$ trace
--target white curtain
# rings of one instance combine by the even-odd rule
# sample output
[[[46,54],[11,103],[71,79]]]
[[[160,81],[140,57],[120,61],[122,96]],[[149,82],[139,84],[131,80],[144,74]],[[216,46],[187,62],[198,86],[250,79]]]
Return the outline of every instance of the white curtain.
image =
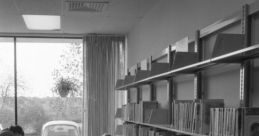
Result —
[[[100,136],[104,133],[109,133],[114,135],[115,127],[115,112],[117,107],[120,106],[122,101],[120,97],[124,95],[115,92],[115,83],[118,78],[122,78],[124,76],[125,62],[125,36],[96,35],[88,35],[84,37],[84,98],[84,102],[83,106],[84,110],[83,119],[84,120],[83,127],[83,136]]]

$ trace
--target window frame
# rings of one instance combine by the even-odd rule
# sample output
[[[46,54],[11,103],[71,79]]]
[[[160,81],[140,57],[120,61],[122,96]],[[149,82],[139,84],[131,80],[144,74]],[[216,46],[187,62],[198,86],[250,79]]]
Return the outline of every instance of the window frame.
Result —
[[[14,67],[14,101],[15,119],[15,125],[18,125],[18,111],[17,94],[17,39],[20,38],[44,38],[49,39],[47,38],[60,39],[81,39],[83,42],[83,35],[64,34],[58,35],[60,34],[1,34],[0,32],[0,38],[12,38],[13,40],[13,46],[14,52],[13,50],[14,60],[13,59]],[[84,47],[83,45],[83,49],[84,51]],[[83,51],[83,55],[84,57],[84,53]],[[83,73],[85,72],[83,69]],[[83,99],[85,99],[84,97]]]

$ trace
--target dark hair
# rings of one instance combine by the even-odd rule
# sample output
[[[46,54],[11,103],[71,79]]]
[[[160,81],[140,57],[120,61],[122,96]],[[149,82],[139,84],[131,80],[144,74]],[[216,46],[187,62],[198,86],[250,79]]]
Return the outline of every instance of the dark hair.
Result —
[[[251,131],[250,129],[251,133],[251,136],[258,136],[259,134],[259,130],[258,132],[259,128],[259,124],[257,121],[255,124],[254,122],[251,126]]]
[[[24,132],[21,126],[17,125],[13,126],[10,126],[9,129],[11,131],[15,134],[19,134],[23,136],[24,136]]]
[[[0,132],[0,136],[14,136],[13,132],[12,132],[8,129],[4,129]]]
[[[105,133],[101,136],[111,136],[111,134],[107,133]]]

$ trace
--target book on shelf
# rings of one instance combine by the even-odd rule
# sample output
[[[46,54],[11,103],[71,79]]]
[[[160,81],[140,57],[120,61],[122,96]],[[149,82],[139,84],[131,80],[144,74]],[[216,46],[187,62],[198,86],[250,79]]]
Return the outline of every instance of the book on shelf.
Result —
[[[115,118],[119,118],[122,119],[123,117],[123,109],[121,108],[117,108],[115,115]]]
[[[143,70],[150,70],[150,60],[149,59],[145,59],[141,61],[140,64],[140,69]]]
[[[134,82],[135,76],[127,75],[126,74],[123,85],[126,85],[131,83]]]
[[[115,88],[116,87],[117,88],[123,86],[124,84],[124,80],[122,79],[118,79],[116,82]]]
[[[122,108],[124,115],[124,120],[131,121],[139,122],[144,123],[148,123],[149,120],[151,115],[152,109],[157,109],[158,107],[158,102],[156,101],[142,101],[138,103],[129,103],[124,106],[122,106]]]
[[[138,129],[137,125],[133,124],[129,124],[125,123],[123,125],[123,136],[138,136]]]
[[[156,101],[141,101],[138,106],[139,106],[140,118],[139,122],[148,123],[149,120],[151,115],[152,109],[157,109],[158,107],[158,102]]]
[[[200,111],[201,117],[200,129],[199,133],[202,134],[207,134],[209,133],[210,121],[210,108],[217,108],[224,107],[224,100],[222,99],[206,99],[204,100],[200,100],[200,104],[201,110],[200,108],[201,112]],[[223,116],[222,114],[221,116]]]
[[[135,75],[136,73],[137,68],[138,70],[138,64],[136,64],[132,66],[128,69],[129,74],[131,75]]]
[[[151,72],[147,70],[137,70],[136,73],[135,79],[134,80],[135,82],[145,78],[149,77]]]
[[[151,69],[150,76],[151,76],[159,74],[166,72],[170,70],[170,66],[169,63],[161,63],[155,62],[151,64]]]
[[[185,131],[193,133],[202,134],[207,134],[209,133],[210,125],[210,108],[220,107],[224,107],[224,103],[223,99],[212,99],[210,100],[174,100],[172,104],[172,122],[171,127],[178,130]]]
[[[210,136],[240,136],[240,125],[241,109],[239,108],[212,108],[210,111],[211,115],[210,130]]]
[[[183,67],[189,65],[193,64],[198,62],[198,53],[192,52],[176,52],[173,57],[173,63],[171,69],[175,69]]]
[[[170,45],[171,46],[171,50],[175,50],[177,52],[188,52],[189,48],[188,50],[189,46],[189,38],[187,37],[184,38],[176,42],[175,43]]]
[[[194,120],[196,117],[194,113],[196,110],[194,112],[195,105],[194,101],[192,100],[174,100],[172,104],[172,124],[171,126],[175,129],[177,129],[183,131],[187,131],[191,132],[194,126]]]
[[[150,115],[148,120],[147,123],[152,124],[167,126],[169,125],[169,118],[168,120],[169,114],[168,116],[169,111],[166,109],[151,109]]]
[[[146,59],[142,60],[139,64],[137,69],[136,72],[135,80],[134,80],[135,82],[145,78],[149,77],[151,72],[150,69],[151,69],[150,67],[151,63],[149,59]]]
[[[257,136],[259,133],[259,108],[251,107],[247,108],[214,108],[210,109],[211,116],[210,119],[211,119],[210,126],[210,136]]]
[[[122,120],[126,120],[126,115],[127,117],[126,112],[126,105],[122,105],[121,110],[122,116]]]
[[[245,47],[243,43],[244,39],[244,35],[242,34],[231,34],[222,33],[218,34],[216,39],[212,55],[212,58],[215,57],[229,53],[243,48]]]
[[[116,125],[115,134],[115,135],[120,136],[124,135],[123,134],[123,125]]]

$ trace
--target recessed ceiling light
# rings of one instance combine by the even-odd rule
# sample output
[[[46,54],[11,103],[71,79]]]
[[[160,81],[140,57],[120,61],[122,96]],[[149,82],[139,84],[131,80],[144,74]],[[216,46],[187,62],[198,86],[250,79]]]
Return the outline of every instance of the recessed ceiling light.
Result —
[[[31,15],[25,14],[27,15],[22,15],[23,18],[26,25],[28,29],[33,30],[59,30],[61,26],[60,21],[60,16],[54,15]]]

